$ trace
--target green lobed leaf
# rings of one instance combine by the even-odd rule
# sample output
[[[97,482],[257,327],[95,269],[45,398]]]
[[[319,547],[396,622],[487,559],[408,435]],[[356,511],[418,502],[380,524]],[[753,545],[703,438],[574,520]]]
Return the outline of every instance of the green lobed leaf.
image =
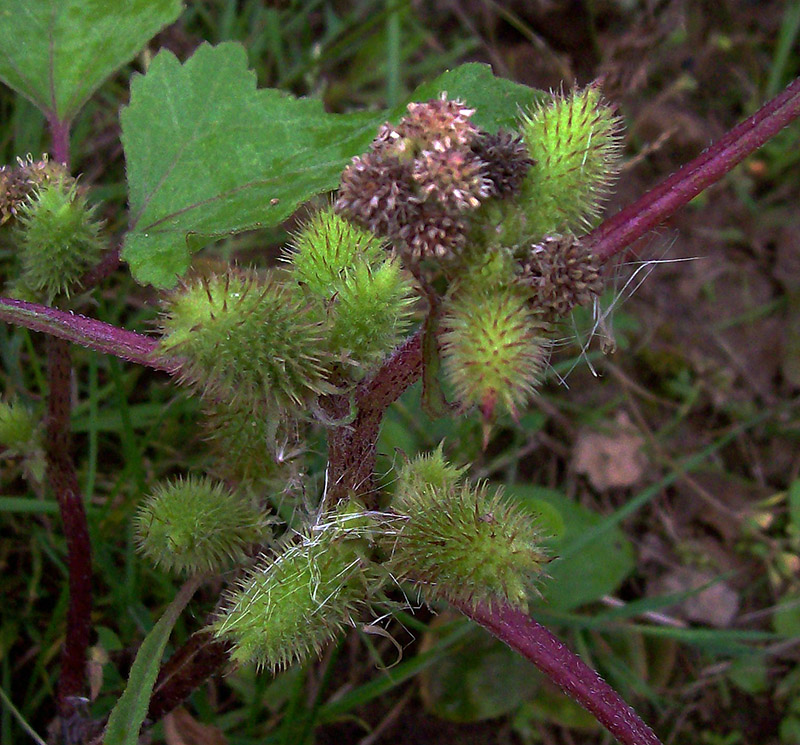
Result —
[[[0,4],[0,80],[30,99],[48,116],[64,121],[70,121],[96,89],[121,66],[130,61],[152,36],[179,16],[182,6],[178,0],[13,0],[3,0]]]
[[[126,155],[131,224],[122,253],[137,281],[165,288],[173,286],[188,267],[191,253],[216,237],[248,229],[274,226],[288,217],[302,202],[337,187],[341,172],[352,157],[366,150],[382,122],[402,116],[404,106],[391,112],[325,113],[321,101],[296,98],[273,89],[257,89],[255,73],[247,69],[245,49],[234,42],[216,46],[202,45],[183,65],[168,51],[159,52],[146,74],[132,80],[130,105],[121,112],[122,140]],[[482,107],[476,122],[491,130],[508,123],[539,94],[531,89],[508,81],[497,82],[487,66],[469,64],[448,72],[413,93],[410,100],[427,100],[442,90]]]
[[[562,553],[566,553],[571,543],[603,520],[603,516],[595,513],[574,502],[559,492],[533,485],[511,484],[506,487],[506,493],[509,498],[518,500],[535,512],[540,512],[542,503],[549,505],[561,513],[565,530],[553,541],[555,560],[545,569],[549,578],[538,584],[543,596],[542,607],[566,611],[598,599],[604,595],[614,592],[635,567],[633,547],[618,528],[601,533],[586,543],[579,552],[564,559],[558,558]]]
[[[510,129],[517,129],[521,113],[536,103],[550,98],[545,92],[505,79],[495,77],[489,65],[477,63],[467,63],[444,73],[434,80],[419,86],[410,97],[408,101],[424,101],[436,97],[442,92],[446,91],[450,99],[460,99],[476,111],[470,120],[478,127],[495,133],[499,128]]]

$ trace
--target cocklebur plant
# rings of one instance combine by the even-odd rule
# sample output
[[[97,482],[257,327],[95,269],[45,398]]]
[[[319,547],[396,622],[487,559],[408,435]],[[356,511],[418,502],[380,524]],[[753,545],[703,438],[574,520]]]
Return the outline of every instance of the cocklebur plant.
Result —
[[[294,236],[281,268],[262,281],[254,271],[233,269],[223,277],[194,277],[169,294],[157,354],[181,356],[185,380],[214,405],[277,423],[264,432],[266,441],[291,421],[300,443],[309,418],[346,431],[353,418],[351,405],[339,419],[324,404],[333,394],[353,402],[360,382],[371,375],[397,344],[413,319],[441,303],[440,341],[445,373],[462,411],[477,405],[488,426],[499,407],[516,414],[531,397],[545,363],[548,332],[579,300],[590,300],[600,285],[589,255],[564,258],[557,250],[577,244],[566,231],[548,242],[534,231],[504,246],[495,227],[476,239],[487,219],[478,208],[498,201],[507,215],[532,209],[520,201],[529,179],[541,179],[526,141],[535,135],[504,130],[495,137],[471,124],[473,109],[445,96],[412,104],[397,126],[382,124],[366,155],[355,157],[343,172],[337,201],[308,218]],[[210,629],[230,650],[231,660],[277,670],[317,652],[341,630],[365,615],[387,588],[406,581],[416,585],[430,602],[447,601],[470,609],[504,607],[524,608],[549,559],[537,522],[485,484],[470,484],[460,469],[446,463],[442,450],[408,462],[401,470],[387,511],[357,511],[371,484],[355,483],[342,502],[323,493],[320,509],[306,526],[281,538],[235,581]],[[571,213],[589,220],[615,167],[617,122],[591,87],[554,100],[530,116],[547,117],[552,109],[565,119],[557,126],[540,128],[541,138],[552,132],[555,142],[540,143],[539,154],[568,162],[564,190],[580,195]],[[555,248],[549,263],[530,261],[533,237]],[[357,509],[351,517],[364,522],[364,535],[340,526],[342,504]],[[553,231],[570,228],[550,202],[569,199],[553,188],[548,206]],[[154,510],[147,520],[162,525]]]
[[[487,429],[500,408],[519,413],[535,390],[554,328],[575,304],[591,302],[600,288],[600,265],[714,180],[798,114],[798,85],[634,209],[586,234],[618,165],[620,123],[595,86],[550,97],[495,78],[482,66],[459,67],[413,94],[409,108],[378,114],[326,115],[318,102],[257,89],[239,45],[201,46],[185,64],[163,51],[132,81],[130,102],[121,115],[131,218],[121,251],[137,281],[165,290],[159,340],[40,304],[17,300],[0,301],[3,319],[55,335],[48,343],[48,476],[64,521],[69,553],[70,603],[57,706],[71,737],[88,741],[105,722],[79,722],[91,615],[89,532],[68,447],[71,371],[65,339],[174,375],[202,400],[211,471],[225,486],[194,476],[153,491],[183,498],[146,501],[139,522],[142,550],[166,565],[175,546],[184,551],[181,573],[221,571],[230,558],[240,561],[216,615],[176,657],[147,706],[170,628],[199,580],[191,578],[146,640],[104,737],[109,744],[163,716],[213,672],[231,660],[277,669],[315,654],[345,626],[359,623],[399,584],[413,583],[432,603],[447,601],[534,661],[625,743],[657,743],[657,739],[609,687],[525,612],[525,599],[548,569],[536,521],[435,453],[412,458],[396,472],[396,487],[379,492],[373,479],[378,431],[387,407],[428,369],[425,384],[434,385],[440,356],[446,390],[461,412],[477,406]],[[69,125],[91,92],[179,10],[166,0],[147,7],[79,6],[117,40],[66,45],[61,27],[51,30],[41,60],[68,46],[77,74],[61,78],[58,65],[23,81],[16,73],[15,48],[2,36],[19,21],[14,13],[0,30],[0,76],[40,106],[50,124],[54,161],[69,164]],[[277,224],[317,195],[338,189],[332,204],[304,220],[279,267],[189,268],[191,253],[216,235]],[[36,292],[77,298],[117,267],[113,250],[95,266],[71,271],[66,285],[57,270]],[[327,434],[328,456],[321,494],[303,456],[311,431]],[[33,223],[18,220],[23,205],[16,191],[2,203],[22,247]],[[282,479],[293,484],[282,496],[314,505],[275,516],[272,507]],[[218,504],[226,504],[221,543],[209,528]],[[29,14],[51,19],[50,4],[31,2]],[[87,235],[85,222],[75,221],[74,239]]]

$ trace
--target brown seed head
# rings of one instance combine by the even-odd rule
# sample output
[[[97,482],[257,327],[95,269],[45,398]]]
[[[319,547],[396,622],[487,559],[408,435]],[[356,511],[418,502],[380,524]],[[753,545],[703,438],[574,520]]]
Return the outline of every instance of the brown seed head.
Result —
[[[521,282],[535,290],[534,306],[544,313],[545,320],[552,321],[569,314],[574,307],[589,303],[602,292],[603,284],[600,274],[600,263],[583,244],[579,239],[571,235],[554,235],[546,237],[532,247],[529,255],[522,265]]]
[[[459,212],[477,208],[483,199],[491,193],[493,187],[484,175],[484,163],[469,151],[435,147],[421,152],[414,162],[413,176],[423,200],[438,203],[447,212]]]
[[[343,172],[335,209],[380,236],[392,237],[404,226],[418,217],[420,209],[420,201],[417,196],[410,164],[401,163],[398,159],[372,152],[354,158]]]
[[[491,194],[503,197],[513,194],[518,190],[530,168],[535,162],[530,156],[529,152],[522,138],[504,130],[500,130],[494,134],[483,132],[472,144],[472,151],[485,165],[485,176],[491,185]]]

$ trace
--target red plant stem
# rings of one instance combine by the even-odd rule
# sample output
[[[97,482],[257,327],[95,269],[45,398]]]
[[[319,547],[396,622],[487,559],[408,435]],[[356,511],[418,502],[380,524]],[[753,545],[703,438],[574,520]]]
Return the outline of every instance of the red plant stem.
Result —
[[[695,159],[684,166],[636,201],[599,226],[584,239],[587,246],[598,259],[605,261],[626,248],[661,223],[705,189],[718,181],[746,157],[759,148],[786,126],[800,116],[800,78],[797,78],[778,96],[767,103],[752,116],[739,124]]]
[[[57,707],[64,732],[78,711],[78,705],[85,690],[87,657],[91,624],[92,591],[91,546],[85,509],[70,451],[71,383],[72,370],[69,343],[66,339],[49,336],[46,347],[49,391],[48,395],[45,451],[47,479],[58,503],[67,544],[69,600],[65,637],[61,658],[61,668],[57,691]],[[69,169],[69,122],[61,121],[54,112],[48,119],[52,141],[53,158]]]
[[[78,284],[78,292],[85,292],[93,288],[116,271],[120,265],[120,247],[117,246],[108,250],[94,267],[83,275]]]
[[[329,455],[326,498],[328,505],[333,504],[352,493],[362,496],[372,491],[371,483],[375,465],[376,447],[381,422],[388,406],[420,377],[422,370],[422,351],[421,346],[422,332],[418,331],[404,342],[384,363],[376,374],[358,387],[355,398],[357,413],[353,423],[329,430]],[[344,396],[330,398],[330,405],[335,416],[343,417],[348,413],[349,399]]]
[[[207,631],[198,631],[191,636],[171,657],[160,670],[148,711],[148,718],[153,721],[158,721],[189,697],[192,692],[229,661],[230,643],[216,639],[212,633]]]
[[[525,613],[506,604],[493,607],[480,606],[473,608],[468,604],[455,604],[462,613],[476,622],[531,662],[544,673],[566,693],[592,713],[603,726],[623,745],[661,745],[654,733],[607,683],[547,629],[538,623]]]
[[[70,158],[70,122],[59,120],[54,112],[48,116],[48,122],[52,143],[52,155],[55,160],[69,168]]]
[[[0,319],[32,330],[41,332],[138,364],[176,374],[179,368],[179,360],[159,358],[155,354],[157,340],[93,319],[68,311],[64,311],[35,303],[0,297]]]
[[[63,724],[73,715],[84,691],[88,645],[91,626],[91,547],[85,510],[70,452],[71,378],[70,346],[66,340],[53,337],[47,337],[47,367],[49,388],[45,448],[48,480],[58,502],[67,544],[69,588],[69,601],[65,639],[61,660],[61,671],[57,692],[58,709]]]

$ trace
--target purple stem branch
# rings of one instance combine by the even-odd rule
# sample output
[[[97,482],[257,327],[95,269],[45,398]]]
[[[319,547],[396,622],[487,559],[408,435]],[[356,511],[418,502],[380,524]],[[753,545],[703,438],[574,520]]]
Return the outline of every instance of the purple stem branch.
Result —
[[[49,388],[45,448],[48,480],[57,499],[67,544],[69,597],[66,632],[61,661],[61,671],[57,693],[58,710],[64,724],[73,715],[84,691],[87,652],[91,627],[91,564],[88,525],[82,497],[70,453],[71,377],[70,344],[63,339],[50,336],[47,340],[47,369]]]
[[[180,363],[175,359],[157,358],[155,351],[157,340],[93,319],[68,311],[64,311],[35,303],[0,297],[0,320],[12,323],[108,354],[148,367],[173,373],[177,372]]]
[[[105,279],[113,274],[120,267],[120,246],[115,246],[107,251],[96,265],[90,270],[86,272],[80,280],[77,292],[85,292],[93,288]]]
[[[468,603],[454,604],[463,613],[531,662],[545,674],[565,692],[594,715],[601,724],[623,745],[660,745],[660,741],[653,732],[626,703],[613,688],[548,630],[525,613],[508,605],[497,605],[490,609],[485,606],[471,607]]]
[[[590,233],[584,240],[598,259],[605,261],[626,248],[661,223],[705,189],[718,181],[745,158],[759,148],[786,126],[800,116],[800,78],[797,78],[779,95],[767,103],[752,116],[742,122],[697,157],[649,191],[637,201],[622,210]]]
[[[352,493],[363,495],[371,493],[376,453],[376,446],[382,419],[388,407],[409,387],[420,378],[422,370],[422,331],[418,331],[397,348],[373,376],[359,385],[355,395],[356,417],[350,425],[329,429],[329,444],[328,485],[326,497],[329,504],[334,504]],[[347,414],[350,403],[345,395],[330,398],[329,405],[335,415],[341,417]]]

